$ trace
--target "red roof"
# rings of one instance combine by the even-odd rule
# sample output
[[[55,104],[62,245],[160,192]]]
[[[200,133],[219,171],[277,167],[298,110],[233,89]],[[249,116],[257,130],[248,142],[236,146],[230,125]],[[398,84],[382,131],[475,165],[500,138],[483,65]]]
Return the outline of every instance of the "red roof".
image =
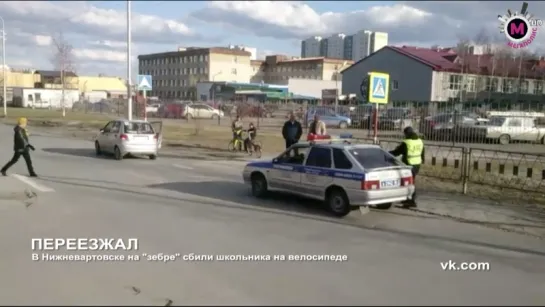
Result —
[[[474,74],[518,77],[520,69],[520,75],[527,78],[541,78],[545,77],[544,73],[545,61],[539,60],[523,59],[522,64],[519,58],[505,57],[495,57],[491,54],[459,56],[452,48],[435,49],[414,47],[408,46],[398,47],[388,46],[385,47],[411,58],[431,67],[435,71],[461,72]]]

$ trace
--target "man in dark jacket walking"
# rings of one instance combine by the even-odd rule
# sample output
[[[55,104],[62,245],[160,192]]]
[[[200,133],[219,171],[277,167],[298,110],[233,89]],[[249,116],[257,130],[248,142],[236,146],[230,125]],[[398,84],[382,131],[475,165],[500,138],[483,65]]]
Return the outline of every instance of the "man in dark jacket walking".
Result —
[[[298,142],[301,137],[303,132],[301,124],[296,120],[294,115],[292,111],[290,114],[289,120],[285,122],[283,127],[282,130],[282,134],[285,141],[286,148],[288,148],[292,145]]]
[[[26,163],[29,174],[32,177],[38,177],[34,170],[29,152],[29,148],[34,151],[35,149],[29,142],[28,138],[28,134],[26,130],[27,120],[26,118],[19,118],[18,125],[14,127],[14,154],[12,158],[0,171],[3,176],[7,176],[6,171],[17,162],[22,155]]]
[[[405,127],[404,132],[405,138],[403,142],[392,151],[389,151],[391,155],[398,156],[402,155],[402,162],[408,165],[412,166],[413,184],[415,183],[416,176],[420,169],[421,164],[425,162],[425,155],[424,144],[412,127]],[[416,207],[416,192],[412,196],[410,200],[403,202],[404,207],[407,208]]]

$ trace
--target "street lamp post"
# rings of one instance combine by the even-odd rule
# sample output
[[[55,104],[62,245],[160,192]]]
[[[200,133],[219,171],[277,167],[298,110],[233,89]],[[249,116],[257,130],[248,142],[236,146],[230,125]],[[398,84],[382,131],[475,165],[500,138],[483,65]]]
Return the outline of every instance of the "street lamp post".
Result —
[[[212,78],[212,101],[215,108],[217,107],[216,104],[216,97],[215,93],[216,89],[215,82],[215,77],[223,73],[221,72],[223,71],[219,71],[219,72],[213,75]],[[221,116],[218,116],[218,125],[220,125],[220,120]],[[219,111],[219,108],[218,109]]]
[[[3,88],[3,109],[4,117],[7,117],[7,89],[6,68],[6,49],[5,45],[6,39],[5,28],[5,24],[4,20],[1,16],[0,19],[1,23],[2,21],[2,28],[1,32],[2,38],[2,54],[3,64],[2,68]]]
[[[127,100],[128,106],[128,120],[132,120],[132,84],[131,77],[132,79],[131,72],[131,1],[127,1],[127,84],[128,96]]]
[[[338,113],[338,104],[339,90],[338,85],[339,71],[343,69],[347,64],[347,61],[344,61],[342,65],[342,66],[339,67],[338,64],[335,68],[335,90],[336,88],[335,97],[335,113]]]

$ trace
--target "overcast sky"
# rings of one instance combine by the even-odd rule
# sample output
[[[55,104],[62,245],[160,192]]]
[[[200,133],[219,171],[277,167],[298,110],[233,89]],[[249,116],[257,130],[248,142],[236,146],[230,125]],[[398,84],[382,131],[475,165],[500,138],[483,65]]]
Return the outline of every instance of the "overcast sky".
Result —
[[[390,45],[414,45],[428,47],[432,45],[453,46],[459,38],[473,38],[479,32],[485,31],[488,36],[500,41],[506,39],[499,33],[497,15],[504,15],[507,10],[520,11],[522,3],[513,1],[451,2],[447,1],[399,2],[386,1],[370,2],[319,1],[315,2],[229,1],[191,2],[140,1],[132,3],[133,69],[137,71],[136,55],[141,54],[175,50],[179,46],[219,46],[231,44],[239,44],[257,48],[259,57],[275,53],[298,56],[300,52],[300,40],[315,35],[326,35],[339,32],[350,34],[362,29],[389,33]],[[76,69],[79,74],[95,75],[100,73],[126,77],[126,2],[106,1],[81,2],[69,1],[0,1],[0,17],[4,18],[7,37],[7,66],[20,68],[53,69],[54,38],[62,32],[66,41],[72,45]],[[528,10],[539,18],[545,18],[545,2],[530,2]],[[539,31],[533,47],[545,52],[545,27]]]

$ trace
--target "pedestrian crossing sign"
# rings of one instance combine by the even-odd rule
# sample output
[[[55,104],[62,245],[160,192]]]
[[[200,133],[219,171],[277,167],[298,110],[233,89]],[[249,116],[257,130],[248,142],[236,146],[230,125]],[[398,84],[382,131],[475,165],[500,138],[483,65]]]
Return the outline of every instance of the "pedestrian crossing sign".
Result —
[[[150,75],[138,75],[137,78],[137,84],[138,90],[147,91],[151,91],[152,89],[152,76]]]
[[[389,74],[380,73],[376,72],[370,72],[369,75],[370,84],[369,85],[369,97],[368,101],[371,103],[384,104],[388,104],[389,88]]]

